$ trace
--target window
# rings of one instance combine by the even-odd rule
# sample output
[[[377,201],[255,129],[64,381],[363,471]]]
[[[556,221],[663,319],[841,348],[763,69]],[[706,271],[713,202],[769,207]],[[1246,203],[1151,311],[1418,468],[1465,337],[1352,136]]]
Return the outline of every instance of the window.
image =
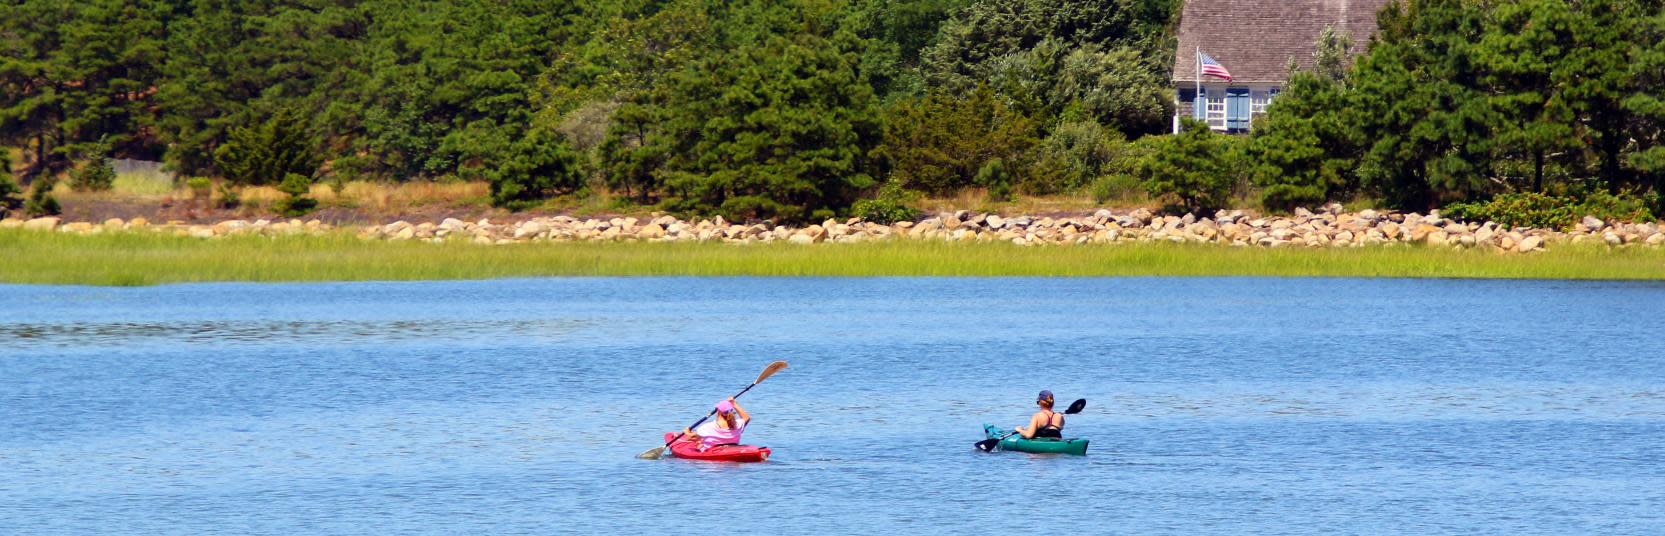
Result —
[[[1226,102],[1224,92],[1209,92],[1205,95],[1206,99],[1206,113],[1205,120],[1211,129],[1218,130],[1226,130]]]
[[[1250,104],[1251,119],[1251,123],[1258,121],[1260,116],[1266,112],[1266,107],[1269,106],[1271,93],[1265,90],[1257,90],[1252,92]]]

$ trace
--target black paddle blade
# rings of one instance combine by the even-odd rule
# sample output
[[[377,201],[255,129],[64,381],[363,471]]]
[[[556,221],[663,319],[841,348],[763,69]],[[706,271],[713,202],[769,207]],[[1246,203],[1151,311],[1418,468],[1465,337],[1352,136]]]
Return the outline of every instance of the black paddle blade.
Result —
[[[1063,412],[1066,414],[1077,414],[1084,410],[1087,401],[1084,399],[1077,399]]]
[[[997,447],[1000,442],[1000,439],[985,439],[987,440],[980,441],[975,444],[976,448],[984,452],[992,452]]]

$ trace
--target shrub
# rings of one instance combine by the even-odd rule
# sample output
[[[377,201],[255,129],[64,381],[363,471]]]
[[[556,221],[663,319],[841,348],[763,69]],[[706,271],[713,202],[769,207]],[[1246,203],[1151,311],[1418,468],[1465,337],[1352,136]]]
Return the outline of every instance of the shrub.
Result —
[[[27,217],[35,217],[57,215],[61,213],[61,206],[51,193],[56,184],[56,179],[43,173],[34,182],[32,191],[24,205],[23,209]]]
[[[219,199],[215,206],[224,209],[235,209],[241,205],[240,195],[229,183],[223,182],[218,185]]]
[[[550,197],[579,190],[583,184],[576,155],[556,135],[536,130],[512,145],[507,159],[499,163],[498,167],[489,172],[492,205],[514,211],[529,209],[537,206]]]
[[[72,172],[70,186],[78,191],[108,191],[113,187],[116,176],[116,172],[112,161],[108,155],[108,144],[102,141],[92,151],[93,155],[78,169]]]
[[[12,217],[17,211],[23,207],[24,202],[23,191],[13,178],[8,169],[0,167],[0,218]],[[0,160],[0,164],[5,163]]]
[[[1223,208],[1229,200],[1238,170],[1234,170],[1232,142],[1223,135],[1212,132],[1205,123],[1192,119],[1185,119],[1180,133],[1167,138],[1155,148],[1155,152],[1144,159],[1139,166],[1139,173],[1146,177],[1145,186],[1152,195],[1167,197],[1177,201],[1176,206],[1179,210],[1197,213]]]
[[[1508,227],[1569,228],[1587,214],[1606,220],[1645,221],[1654,219],[1646,199],[1631,195],[1613,195],[1601,190],[1585,194],[1582,198],[1554,196],[1539,193],[1525,192],[1499,194],[1483,202],[1458,203],[1446,206],[1444,213],[1449,217],[1470,221],[1492,221]]]
[[[976,178],[976,183],[987,188],[989,200],[995,202],[1004,202],[1012,200],[1012,178],[1003,159],[997,158],[986,163],[980,168]]]
[[[887,108],[882,141],[872,154],[888,166],[891,178],[901,180],[906,187],[934,194],[949,194],[977,183],[977,174],[989,160],[1001,158],[1012,164],[1019,163],[1037,142],[1038,123],[1008,106],[986,86],[965,95],[939,94],[920,99],[902,99]]]
[[[215,150],[216,163],[227,180],[239,185],[277,185],[291,173],[311,177],[323,162],[313,147],[303,118],[292,111],[286,110],[276,114],[262,124],[232,129],[225,143]]]
[[[278,190],[290,196],[274,204],[274,209],[283,216],[290,217],[296,217],[306,214],[317,206],[317,200],[305,196],[310,192],[312,181],[307,176],[291,173],[279,185]]]
[[[1127,156],[1129,143],[1116,131],[1106,128],[1091,120],[1066,123],[1058,126],[1038,147],[1038,160],[1032,173],[1024,180],[1025,190],[1035,194],[1045,194],[1074,190],[1092,185],[1096,180],[1106,175]]]
[[[899,181],[892,180],[883,185],[875,198],[858,200],[853,206],[854,214],[868,221],[885,224],[889,224],[899,221],[911,220],[919,215],[919,211],[908,204],[918,198],[918,193],[904,189]]]
[[[1656,216],[1649,207],[1657,204],[1657,199],[1627,193],[1615,195],[1603,190],[1596,190],[1585,195],[1577,208],[1579,216],[1592,215],[1605,220],[1630,221],[1653,221]],[[1655,192],[1651,195],[1656,198],[1659,193]]]
[[[1096,204],[1104,204],[1111,201],[1133,199],[1143,192],[1141,181],[1132,175],[1117,173],[1100,177],[1094,181],[1091,187],[1091,193]]]

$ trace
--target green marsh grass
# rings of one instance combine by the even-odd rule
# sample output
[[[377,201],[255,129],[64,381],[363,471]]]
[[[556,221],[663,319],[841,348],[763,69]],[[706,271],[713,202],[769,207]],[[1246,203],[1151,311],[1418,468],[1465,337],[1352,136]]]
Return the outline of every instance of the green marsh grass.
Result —
[[[0,283],[131,285],[216,281],[334,281],[468,279],[539,276],[1179,276],[1333,276],[1390,277],[1604,279],[1665,279],[1665,250],[1637,248],[1610,250],[1602,246],[1559,245],[1551,251],[1525,255],[1402,246],[1343,249],[1270,249],[1199,245],[1137,244],[1023,247],[1002,243],[965,244],[906,241],[821,245],[686,243],[540,243],[488,246],[457,241],[443,243],[364,241],[344,230],[320,236],[261,237],[237,236],[206,240],[149,232],[126,232],[89,235],[0,230]]]

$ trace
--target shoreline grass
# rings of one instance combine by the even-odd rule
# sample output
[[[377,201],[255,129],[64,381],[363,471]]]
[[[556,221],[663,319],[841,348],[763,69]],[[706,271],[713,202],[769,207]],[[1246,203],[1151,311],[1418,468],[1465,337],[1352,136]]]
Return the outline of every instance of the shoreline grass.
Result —
[[[819,245],[688,243],[536,243],[490,246],[459,241],[443,243],[362,240],[347,231],[285,237],[237,236],[207,240],[147,232],[126,232],[86,235],[0,229],[0,283],[138,286],[169,283],[244,281],[251,282],[475,279],[550,276],[1243,276],[1665,280],[1665,249],[1637,248],[1611,250],[1598,246],[1560,244],[1550,251],[1526,255],[1404,246],[1339,249],[1265,249],[1205,245],[1137,244],[1023,247],[1004,243],[963,244],[898,240],[872,243]]]

